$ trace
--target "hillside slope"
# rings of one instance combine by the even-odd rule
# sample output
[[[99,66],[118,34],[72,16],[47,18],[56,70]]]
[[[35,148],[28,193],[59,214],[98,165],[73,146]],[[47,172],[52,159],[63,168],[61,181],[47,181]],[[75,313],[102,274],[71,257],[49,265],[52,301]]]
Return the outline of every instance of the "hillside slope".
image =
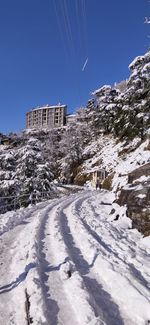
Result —
[[[124,87],[110,86],[106,85],[93,92],[93,98],[87,102],[87,107],[78,110],[75,122],[65,127],[56,129],[49,131],[30,130],[22,133],[21,135],[11,136],[9,144],[0,146],[0,196],[5,198],[10,196],[17,196],[22,198],[17,201],[16,207],[24,206],[30,203],[32,194],[38,202],[44,194],[48,198],[57,196],[59,189],[57,182],[64,183],[73,183],[79,185],[85,185],[87,181],[91,180],[93,171],[104,168],[108,175],[103,184],[103,188],[115,192],[115,201],[121,205],[127,205],[127,214],[132,218],[134,227],[136,227],[146,235],[150,234],[150,118],[150,50],[145,55],[137,57],[130,65],[131,74],[129,79],[124,83]],[[8,198],[7,203],[12,209],[12,200]],[[1,206],[6,200],[1,199]],[[24,199],[28,196],[28,202]]]

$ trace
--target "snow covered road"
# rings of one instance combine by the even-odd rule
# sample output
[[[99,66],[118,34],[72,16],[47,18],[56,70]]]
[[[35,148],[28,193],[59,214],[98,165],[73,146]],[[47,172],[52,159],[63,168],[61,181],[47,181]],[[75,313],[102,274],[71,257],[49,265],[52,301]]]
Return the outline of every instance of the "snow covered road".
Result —
[[[142,238],[141,234],[131,228],[131,223],[123,214],[117,221],[111,213],[113,197],[111,193],[105,192],[85,191],[59,199],[46,202],[14,212],[10,212],[0,216],[0,243],[1,247],[0,262],[0,325],[24,325],[28,324],[53,325],[87,325],[96,325],[100,324],[115,325],[150,325],[150,238]]]

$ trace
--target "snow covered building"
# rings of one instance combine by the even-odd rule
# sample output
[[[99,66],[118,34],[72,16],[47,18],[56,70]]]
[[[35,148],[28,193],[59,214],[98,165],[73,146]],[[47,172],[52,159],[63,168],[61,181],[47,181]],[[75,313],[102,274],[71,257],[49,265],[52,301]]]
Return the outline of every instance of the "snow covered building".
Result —
[[[72,123],[76,122],[76,115],[74,114],[68,114],[66,117],[66,123],[67,125]]]
[[[33,109],[29,112],[27,112],[26,117],[26,129],[45,129],[43,128],[51,129],[64,126],[66,123],[66,115],[67,107],[68,106],[59,104],[55,106],[45,105],[47,106],[38,107]]]

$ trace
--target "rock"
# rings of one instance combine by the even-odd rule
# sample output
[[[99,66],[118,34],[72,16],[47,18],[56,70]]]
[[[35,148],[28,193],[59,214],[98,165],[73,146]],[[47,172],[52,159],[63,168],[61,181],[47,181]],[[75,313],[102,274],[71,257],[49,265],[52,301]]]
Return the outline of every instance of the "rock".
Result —
[[[117,203],[120,205],[127,205],[127,213],[128,217],[132,219],[132,223],[133,227],[137,229],[145,235],[149,235],[150,233],[150,177],[146,177],[150,175],[150,164],[146,164],[135,170],[131,173],[128,175],[129,188],[121,190]]]
[[[133,183],[133,181],[139,178],[144,175],[145,176],[150,176],[150,163],[149,163],[147,164],[146,164],[138,168],[131,172],[128,176],[128,183]]]

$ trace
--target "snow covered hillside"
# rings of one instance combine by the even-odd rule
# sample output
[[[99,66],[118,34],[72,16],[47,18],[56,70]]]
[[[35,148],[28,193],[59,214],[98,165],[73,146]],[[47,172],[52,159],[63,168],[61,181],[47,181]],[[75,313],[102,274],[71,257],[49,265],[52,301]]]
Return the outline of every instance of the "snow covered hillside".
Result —
[[[136,58],[130,65],[131,75],[128,80],[117,86],[104,86],[94,92],[92,99],[88,101],[87,107],[79,109],[76,115],[76,120],[71,124],[62,128],[50,130],[29,130],[17,135],[13,133],[7,137],[1,134],[0,157],[0,213],[0,240],[1,244],[0,265],[0,325],[23,325],[27,324],[54,325],[144,325],[150,324],[150,153],[150,51],[144,55]],[[102,183],[102,191],[97,191],[91,187],[93,172],[104,170],[106,176]]]
[[[114,194],[104,191],[84,191],[61,199],[57,199],[13,212],[1,215],[0,222],[1,244],[0,267],[0,324],[7,325],[24,325],[28,324],[53,325],[78,325],[99,325],[103,324],[112,325],[148,325],[150,321],[150,275],[149,271],[150,255],[150,238],[145,238],[136,230],[131,229],[131,220],[126,217],[124,207],[120,212],[121,218],[117,219],[111,212],[114,207]],[[120,209],[117,204],[114,209]]]
[[[96,170],[103,168],[108,176],[102,184],[103,189],[107,189],[115,193],[115,199],[122,206],[127,205],[127,214],[133,221],[133,226],[140,230],[145,236],[150,235],[150,113],[149,109],[150,105],[150,50],[145,55],[137,57],[129,66],[131,74],[128,80],[123,83],[123,87],[115,85],[111,86],[105,85],[93,92],[93,98],[89,100],[86,107],[79,109],[74,122],[67,126],[50,130],[28,130],[19,135],[11,135],[4,146],[5,140],[3,136],[3,145],[0,145],[0,207],[6,203],[9,207],[8,209],[18,208],[29,204],[33,195],[36,202],[42,201],[43,195],[46,199],[57,197],[60,192],[60,188],[57,183],[66,183],[80,185],[84,185],[92,179],[92,173]]]
[[[91,181],[93,172],[102,168],[106,170],[108,176],[103,183],[103,188],[113,191],[116,195],[117,202],[121,205],[127,205],[127,215],[133,220],[133,227],[135,227],[144,233],[144,235],[150,235],[150,135],[149,137],[150,129],[150,54],[149,50],[144,56],[137,57],[130,65],[131,75],[129,79],[126,83],[122,92],[116,87],[108,86],[104,86],[93,92],[94,97],[88,103],[87,107],[84,111],[80,109],[78,118],[80,125],[87,125],[87,130],[90,129],[90,133],[92,137],[91,141],[86,145],[82,153],[83,160],[78,169],[76,174],[75,181],[79,184],[83,184],[87,181]]]

